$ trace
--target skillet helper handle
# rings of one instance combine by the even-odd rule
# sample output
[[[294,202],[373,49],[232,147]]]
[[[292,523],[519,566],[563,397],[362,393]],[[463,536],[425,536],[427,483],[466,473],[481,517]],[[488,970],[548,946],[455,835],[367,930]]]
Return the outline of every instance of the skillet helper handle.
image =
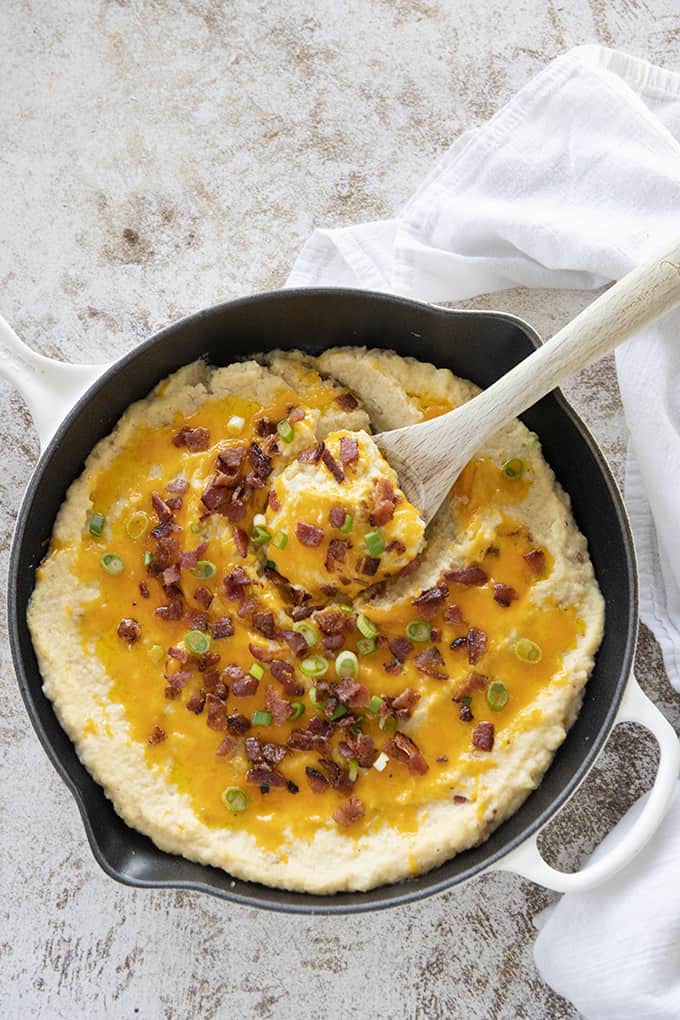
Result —
[[[103,365],[66,364],[46,357],[35,352],[23,343],[5,320],[0,315],[0,373],[19,390],[29,409],[39,438],[41,450],[45,449],[62,420],[83,394],[109,366]]]
[[[635,824],[615,846],[595,863],[587,865],[580,871],[573,873],[564,873],[547,864],[537,848],[537,833],[494,866],[494,870],[507,870],[518,874],[542,886],[560,892],[582,892],[601,884],[630,863],[657,830],[669,808],[680,770],[680,745],[675,731],[660,711],[644,693],[632,674],[614,725],[627,721],[638,722],[651,731],[659,744],[660,760],[654,784],[646,804]]]

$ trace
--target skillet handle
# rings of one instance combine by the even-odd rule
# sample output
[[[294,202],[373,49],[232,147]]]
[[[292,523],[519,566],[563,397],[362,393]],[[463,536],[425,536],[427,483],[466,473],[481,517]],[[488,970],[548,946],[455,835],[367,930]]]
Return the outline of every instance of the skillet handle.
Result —
[[[31,414],[39,438],[41,450],[45,449],[61,421],[83,394],[110,365],[96,365],[68,364],[56,361],[35,352],[23,343],[5,320],[0,315],[0,374],[17,388],[23,397]]]
[[[542,886],[559,892],[584,891],[602,883],[631,862],[657,830],[666,813],[675,790],[680,768],[680,745],[675,731],[660,711],[644,693],[632,674],[614,725],[627,721],[639,722],[652,732],[658,742],[660,754],[659,766],[653,787],[644,808],[636,822],[623,838],[596,862],[575,873],[563,873],[547,864],[538,850],[536,833],[492,867],[495,870],[507,870],[523,876]]]

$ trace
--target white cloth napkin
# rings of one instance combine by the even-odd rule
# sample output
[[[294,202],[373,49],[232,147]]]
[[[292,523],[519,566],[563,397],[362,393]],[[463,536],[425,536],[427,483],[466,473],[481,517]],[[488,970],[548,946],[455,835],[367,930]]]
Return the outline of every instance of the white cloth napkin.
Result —
[[[595,288],[620,277],[643,257],[680,234],[680,76],[626,55],[592,45],[573,50],[550,64],[485,125],[460,136],[394,219],[340,229],[316,231],[301,251],[286,286],[345,286],[387,291],[424,300],[450,302],[509,287]],[[588,1020],[680,1018],[680,902],[677,863],[680,858],[680,794],[672,813],[651,846],[636,863],[597,891],[565,897],[544,921],[535,957],[544,978],[579,1007]],[[671,682],[680,688],[680,313],[676,312],[617,350],[617,366],[630,438],[625,489],[639,556],[642,617],[659,639]],[[608,838],[618,839],[627,819]]]

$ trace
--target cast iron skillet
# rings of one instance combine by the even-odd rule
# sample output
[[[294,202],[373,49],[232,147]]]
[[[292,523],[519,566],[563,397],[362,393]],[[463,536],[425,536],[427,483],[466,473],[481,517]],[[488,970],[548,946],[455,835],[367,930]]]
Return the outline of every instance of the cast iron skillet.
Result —
[[[144,396],[164,376],[200,356],[219,366],[277,348],[301,348],[314,353],[338,345],[381,346],[444,367],[485,387],[540,345],[538,334],[522,320],[500,312],[451,311],[388,296],[352,290],[304,290],[261,294],[201,311],[161,331],[103,372],[58,427],[31,478],[17,522],[9,568],[9,622],[11,646],[20,690],[40,741],[78,803],[93,853],[104,870],[115,879],[134,886],[192,888],[251,906],[306,913],[363,911],[407,902],[453,886],[493,866],[516,870],[556,889],[594,883],[605,876],[593,866],[574,876],[552,871],[537,854],[535,835],[573,793],[593,763],[617,720],[636,717],[654,729],[662,748],[662,761],[646,822],[626,849],[629,858],[658,825],[671,793],[678,766],[677,743],[671,729],[630,678],[637,628],[637,581],[632,540],[621,498],[601,453],[581,421],[557,390],[522,416],[527,426],[540,435],[545,455],[572,500],[575,519],[587,537],[594,567],[606,601],[606,629],[582,710],[539,788],[486,842],[418,878],[366,892],[322,896],[283,891],[232,879],[227,873],[159,851],[148,838],[127,827],[81,763],[42,691],[41,678],[26,622],[26,607],[34,585],[34,571],[47,549],[54,518],[70,483],[81,473],[85,459],[96,442],[109,433],[128,404]],[[0,352],[7,374],[22,388],[42,434],[55,408],[64,408],[102,369],[67,370],[27,351],[1,322]],[[606,872],[625,863],[615,857]]]

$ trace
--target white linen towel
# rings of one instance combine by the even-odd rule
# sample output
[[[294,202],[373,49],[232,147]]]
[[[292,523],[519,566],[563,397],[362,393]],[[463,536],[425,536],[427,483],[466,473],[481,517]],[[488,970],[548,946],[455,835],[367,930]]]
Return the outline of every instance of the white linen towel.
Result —
[[[386,291],[423,300],[451,302],[510,287],[595,288],[619,278],[637,262],[680,233],[680,76],[626,55],[595,46],[583,46],[555,60],[482,127],[465,133],[454,143],[395,219],[315,232],[301,251],[285,286],[347,286]],[[598,891],[563,898],[539,935],[536,958],[544,978],[577,1005],[589,1020],[680,1017],[680,898],[664,896],[671,886],[678,889],[675,848],[680,850],[680,796],[662,831],[640,861]],[[617,350],[616,361],[630,439],[626,479],[626,498],[635,536],[641,579],[641,614],[660,642],[671,683],[680,688],[680,315],[676,311]],[[646,864],[655,874],[639,877]],[[617,839],[626,819],[608,839]]]

